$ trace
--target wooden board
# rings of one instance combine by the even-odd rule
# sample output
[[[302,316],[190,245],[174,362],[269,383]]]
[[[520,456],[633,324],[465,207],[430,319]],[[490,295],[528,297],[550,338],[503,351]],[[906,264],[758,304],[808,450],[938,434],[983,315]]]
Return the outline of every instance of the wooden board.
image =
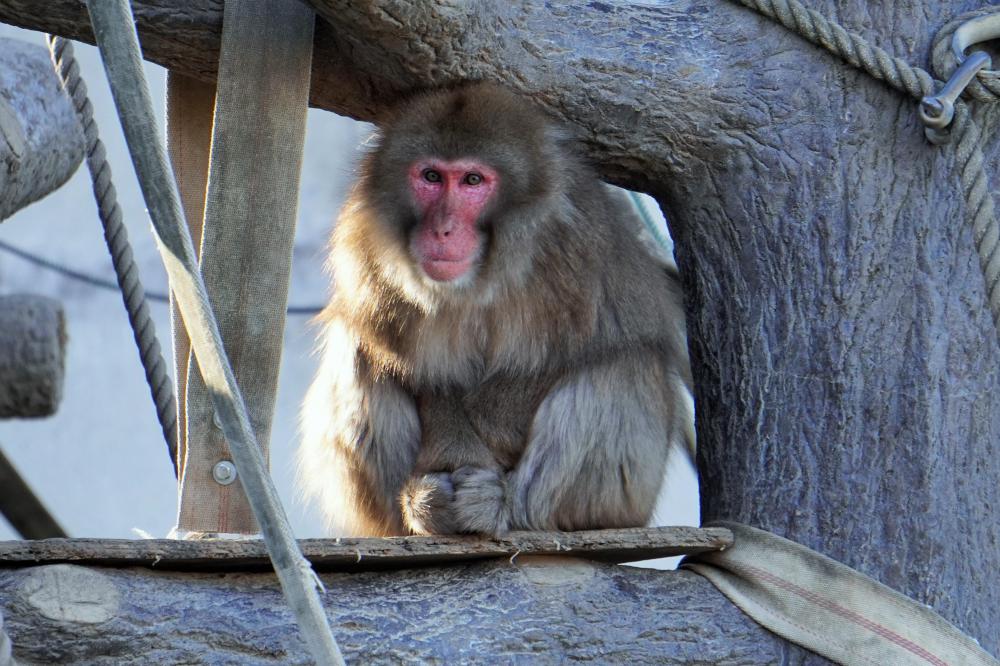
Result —
[[[732,544],[732,532],[722,528],[659,527],[575,532],[514,532],[496,539],[471,536],[435,536],[376,538],[306,539],[298,541],[305,555],[318,571],[358,571],[402,568],[494,558],[513,558],[526,555],[570,555],[610,563],[620,563],[722,549]],[[20,567],[59,563],[121,567],[140,566],[168,570],[211,571],[257,571],[271,569],[263,542],[259,540],[201,540],[48,539],[33,541],[0,541],[0,568]]]

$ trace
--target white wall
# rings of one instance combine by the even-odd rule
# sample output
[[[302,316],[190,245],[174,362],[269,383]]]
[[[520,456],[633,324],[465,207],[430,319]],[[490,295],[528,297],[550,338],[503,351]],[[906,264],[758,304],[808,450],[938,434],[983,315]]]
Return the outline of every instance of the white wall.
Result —
[[[176,509],[175,481],[119,294],[84,285],[0,252],[0,293],[32,292],[57,297],[65,306],[69,338],[64,399],[57,414],[49,419],[0,421],[0,446],[72,537],[133,537],[135,528],[160,538],[174,526]],[[295,305],[321,304],[328,285],[322,269],[323,249],[329,229],[350,180],[359,145],[370,133],[370,127],[323,111],[310,110],[289,303]],[[0,239],[66,266],[114,280],[85,166],[63,188],[0,224]],[[289,317],[271,451],[272,473],[298,537],[322,536],[319,515],[304,504],[295,492],[292,464],[298,406],[315,369],[311,352],[314,334],[306,316]],[[76,53],[89,90],[146,290],[166,292],[166,282],[96,49],[77,43]],[[665,524],[697,524],[696,485],[685,463],[675,466],[665,511],[658,512]],[[169,313],[165,305],[151,302],[151,310],[170,366]],[[158,111],[162,115],[165,70],[147,63],[146,72]],[[43,45],[42,35],[0,24],[0,37],[12,37]],[[0,539],[18,538],[11,528],[0,519]]]

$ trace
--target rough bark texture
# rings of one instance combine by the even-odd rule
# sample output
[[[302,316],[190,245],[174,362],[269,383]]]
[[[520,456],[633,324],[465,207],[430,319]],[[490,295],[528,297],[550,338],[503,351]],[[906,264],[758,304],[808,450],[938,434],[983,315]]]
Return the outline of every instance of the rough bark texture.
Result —
[[[322,575],[329,593],[323,598],[332,627],[348,663],[504,663],[551,664],[567,662],[677,664],[702,663],[740,665],[772,664],[781,661],[781,642],[746,618],[706,581],[694,574],[629,568],[565,558],[534,557],[484,562],[389,572]],[[220,574],[160,573],[139,569],[101,569],[62,564],[16,570],[0,569],[0,606],[18,663],[71,664],[311,664],[273,574]]]
[[[83,158],[83,137],[69,100],[62,92],[45,47],[10,39],[0,39],[0,221],[59,187],[73,174]]]
[[[695,378],[704,519],[727,518],[762,527],[817,549],[933,607],[996,653],[1000,651],[1000,522],[996,514],[1000,461],[994,450],[1000,434],[1000,347],[990,321],[950,150],[925,144],[912,102],[765,19],[724,0],[674,0],[636,5],[620,0],[560,3],[351,2],[313,0],[328,21],[317,32],[313,104],[368,120],[399,92],[469,78],[497,78],[574,124],[591,156],[609,180],[655,194],[670,216],[688,299],[688,321]],[[868,2],[860,0],[812,0],[809,5],[912,63],[925,65],[933,33],[954,16],[982,5],[979,0]],[[187,2],[137,2],[148,57],[199,76],[211,76],[212,49],[217,48],[219,7],[180,10]],[[86,38],[89,32],[77,1],[58,0],[39,7],[26,0],[0,0],[0,19]],[[997,163],[997,143],[984,146],[988,165]],[[982,124],[996,125],[996,113],[987,111]]]
[[[0,418],[49,416],[55,412],[61,399],[64,373],[66,336],[64,314],[60,303],[48,297],[20,294],[0,297]]]

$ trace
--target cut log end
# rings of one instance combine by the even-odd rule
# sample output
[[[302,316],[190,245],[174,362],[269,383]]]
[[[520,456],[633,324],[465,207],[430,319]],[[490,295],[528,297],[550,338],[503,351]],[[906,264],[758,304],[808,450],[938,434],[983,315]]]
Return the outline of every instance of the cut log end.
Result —
[[[70,178],[84,158],[84,140],[71,101],[63,91],[45,48],[13,39],[0,39],[0,221],[58,188]]]
[[[18,294],[0,297],[0,418],[49,416],[55,412],[61,400],[65,365],[66,330],[65,319],[61,304],[54,299],[34,295]]]

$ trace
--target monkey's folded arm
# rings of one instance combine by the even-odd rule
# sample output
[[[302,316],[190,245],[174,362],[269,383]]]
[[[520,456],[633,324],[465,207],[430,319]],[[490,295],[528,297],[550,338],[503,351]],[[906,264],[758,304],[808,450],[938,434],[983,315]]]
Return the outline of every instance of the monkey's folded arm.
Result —
[[[465,466],[451,475],[459,530],[499,534],[507,530],[569,530],[642,526],[650,517],[662,482],[670,449],[684,439],[676,410],[678,382],[667,380],[662,360],[653,352],[630,354],[601,364],[580,369],[558,382],[542,401],[533,419],[526,448],[516,467],[507,473]]]
[[[302,441],[299,450],[299,475],[306,493],[316,497],[330,525],[347,535],[363,536],[405,534],[397,498],[413,467],[420,442],[420,424],[413,397],[391,378],[374,376],[358,348],[357,339],[336,319],[328,325],[323,337],[322,362],[317,375],[306,396],[302,412]]]

